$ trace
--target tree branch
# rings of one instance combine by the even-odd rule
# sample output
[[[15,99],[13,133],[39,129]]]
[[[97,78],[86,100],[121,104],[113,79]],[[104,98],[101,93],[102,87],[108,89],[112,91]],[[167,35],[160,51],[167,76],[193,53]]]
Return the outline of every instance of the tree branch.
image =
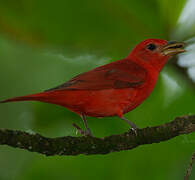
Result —
[[[98,154],[107,154],[113,152],[125,150],[129,150],[135,148],[140,145],[158,143],[162,141],[166,141],[182,134],[187,134],[191,133],[195,131],[195,115],[190,116],[186,116],[178,117],[171,122],[158,126],[152,127],[148,127],[141,129],[137,129],[137,136],[131,130],[122,134],[116,135],[112,135],[107,137],[101,138],[92,137],[88,136],[77,137],[65,136],[67,137],[50,138],[44,137],[39,134],[32,134],[25,132],[14,130],[0,129],[0,145],[7,145],[13,147],[24,149],[33,152],[37,152],[43,154],[47,156],[60,155],[76,155],[83,154],[87,155]]]
[[[192,168],[195,158],[195,151],[194,151],[191,158],[189,165],[187,169],[186,174],[184,178],[184,180],[189,180],[189,178],[191,174]]]

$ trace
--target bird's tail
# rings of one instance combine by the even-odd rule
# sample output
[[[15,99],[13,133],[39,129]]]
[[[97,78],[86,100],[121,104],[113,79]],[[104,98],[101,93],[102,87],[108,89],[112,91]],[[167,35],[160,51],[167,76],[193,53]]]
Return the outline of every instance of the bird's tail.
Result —
[[[1,101],[0,102],[1,103],[13,102],[20,101],[44,101],[45,97],[46,97],[46,93],[44,91],[43,93],[39,93],[30,95],[17,97],[11,98]]]

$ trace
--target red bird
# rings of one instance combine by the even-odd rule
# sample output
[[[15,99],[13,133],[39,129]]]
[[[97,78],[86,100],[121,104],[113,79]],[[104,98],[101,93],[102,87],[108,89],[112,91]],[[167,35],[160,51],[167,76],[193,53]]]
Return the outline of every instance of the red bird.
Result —
[[[81,133],[85,135],[91,135],[91,132],[87,124],[86,116],[100,117],[117,116],[129,123],[133,130],[136,131],[136,125],[122,116],[124,114],[132,110],[142,103],[151,93],[155,85],[161,70],[170,57],[179,53],[185,52],[184,47],[184,43],[171,41],[170,43],[165,40],[157,39],[147,39],[137,45],[126,58],[98,67],[75,77],[61,85],[41,93],[8,99],[0,102],[2,103],[16,101],[38,101],[55,104],[66,107],[68,109],[80,115],[84,122],[86,129],[85,131],[80,130]]]

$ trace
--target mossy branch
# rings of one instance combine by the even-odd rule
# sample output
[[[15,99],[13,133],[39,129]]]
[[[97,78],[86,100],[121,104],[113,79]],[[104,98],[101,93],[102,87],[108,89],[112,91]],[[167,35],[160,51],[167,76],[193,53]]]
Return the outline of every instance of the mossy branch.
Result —
[[[168,123],[158,126],[153,127],[149,127],[137,130],[137,137],[133,131],[129,131],[122,134],[116,135],[112,135],[107,137],[101,138],[86,136],[88,137],[72,137],[70,136],[54,138],[50,138],[44,137],[39,134],[32,134],[25,132],[14,130],[0,129],[0,145],[7,145],[13,147],[24,149],[33,152],[37,152],[43,154],[47,156],[62,155],[76,155],[83,154],[87,155],[98,154],[106,154],[119,151],[125,150],[129,150],[141,145],[147,144],[158,143],[162,141],[166,141],[170,139],[183,134],[187,134],[191,133],[195,131],[195,115],[190,116],[184,116],[175,118],[172,122]]]

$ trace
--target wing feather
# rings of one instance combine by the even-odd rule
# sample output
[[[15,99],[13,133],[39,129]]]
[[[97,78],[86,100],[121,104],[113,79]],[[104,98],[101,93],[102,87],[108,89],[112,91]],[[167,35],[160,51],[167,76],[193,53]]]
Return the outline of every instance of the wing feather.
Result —
[[[63,90],[96,90],[109,89],[113,88],[116,89],[127,88],[131,88],[136,87],[142,85],[145,81],[147,73],[147,71],[143,68],[137,64],[131,61],[127,60],[121,60],[102,66],[101,66],[90,71],[81,74],[75,77],[61,85],[51,89],[50,89],[46,91]]]

